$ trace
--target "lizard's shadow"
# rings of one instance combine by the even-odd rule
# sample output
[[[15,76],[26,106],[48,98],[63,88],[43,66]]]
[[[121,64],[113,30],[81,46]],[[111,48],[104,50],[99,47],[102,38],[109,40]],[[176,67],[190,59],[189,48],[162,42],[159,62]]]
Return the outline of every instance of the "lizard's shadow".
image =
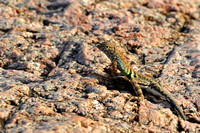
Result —
[[[124,76],[115,76],[111,78],[111,82],[113,86],[112,88],[108,88],[108,89],[112,89],[117,90],[122,93],[124,92],[128,92],[132,94],[133,96],[137,96],[137,94],[136,94],[134,89],[133,88],[132,83]]]
[[[127,76],[125,76],[120,73],[119,72],[116,76],[112,77],[109,78],[110,82],[110,85],[106,85],[107,89],[110,90],[117,90],[121,93],[131,93],[131,95],[136,96],[137,96],[134,89],[133,90],[133,86],[132,83],[125,77]],[[107,75],[111,75],[111,69],[106,68],[104,71],[107,73],[109,74]]]
[[[110,78],[109,79],[110,83],[109,84],[105,84],[103,83],[107,88],[109,90],[117,90],[121,93],[129,93],[133,96],[135,97],[139,96],[136,94],[135,88],[134,90],[135,87],[127,77],[120,73],[117,73],[117,75]],[[167,104],[168,102],[167,100],[162,98],[158,96],[156,96],[148,92],[144,89],[142,89],[142,92],[145,97],[146,100],[147,98],[147,100],[152,102],[152,103],[156,104],[163,103],[159,105],[163,106],[165,108],[171,108],[170,105],[171,104]],[[108,68],[107,67],[104,71],[109,75],[111,75],[111,70]],[[108,78],[109,77],[104,77],[104,79]]]
[[[126,76],[116,76],[111,79],[113,87],[111,88],[107,88],[110,89],[114,89],[120,91],[121,93],[125,92],[129,92],[132,94],[130,95],[136,96],[137,96],[137,95],[134,89],[134,85],[130,82],[131,81],[127,79]],[[165,104],[169,102],[168,101],[164,99],[159,97],[160,96],[155,96],[148,92],[143,89],[142,88],[143,95],[144,93],[145,99],[148,99],[146,100],[150,101],[155,104],[158,104],[162,102],[164,104],[160,105],[163,106],[165,108],[169,108],[170,106],[170,104]]]

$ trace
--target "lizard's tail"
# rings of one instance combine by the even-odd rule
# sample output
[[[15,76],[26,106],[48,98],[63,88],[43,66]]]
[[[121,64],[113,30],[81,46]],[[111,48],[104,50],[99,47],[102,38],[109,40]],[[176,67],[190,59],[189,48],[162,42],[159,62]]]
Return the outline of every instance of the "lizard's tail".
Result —
[[[178,112],[183,119],[184,120],[186,120],[186,116],[184,115],[183,111],[179,105],[177,103],[172,96],[168,95],[167,99],[169,100],[172,105]]]
[[[164,90],[157,82],[153,82],[151,85],[156,91],[160,93],[160,96],[166,98],[172,105],[184,120],[186,120],[186,117],[183,112],[182,108],[178,105],[174,98],[172,97],[170,93]]]

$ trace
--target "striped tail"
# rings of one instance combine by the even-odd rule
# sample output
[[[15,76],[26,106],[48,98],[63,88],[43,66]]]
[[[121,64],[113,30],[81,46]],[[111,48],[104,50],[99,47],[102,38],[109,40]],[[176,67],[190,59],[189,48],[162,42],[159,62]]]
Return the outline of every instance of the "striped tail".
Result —
[[[179,112],[180,116],[184,119],[182,120],[186,120],[186,117],[183,112],[181,108],[173,98],[172,96],[168,95],[167,98],[175,109]]]
[[[160,95],[162,97],[166,98],[176,110],[184,120],[186,120],[186,116],[184,114],[182,109],[174,99],[169,92],[165,91],[158,83],[154,81],[154,82],[151,83],[151,87],[153,87],[157,93],[159,93],[158,97]]]

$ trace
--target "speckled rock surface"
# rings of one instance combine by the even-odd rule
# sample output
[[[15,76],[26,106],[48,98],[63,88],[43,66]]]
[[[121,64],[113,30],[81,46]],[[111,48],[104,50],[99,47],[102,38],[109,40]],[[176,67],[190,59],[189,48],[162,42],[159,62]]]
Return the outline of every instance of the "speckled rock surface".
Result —
[[[23,0],[6,0],[0,2],[0,119],[0,132],[52,132],[89,133],[122,132],[128,133],[135,132],[200,132],[200,10],[200,0],[143,0],[31,0],[27,1]],[[176,112],[167,101],[144,91],[145,100],[138,102],[130,99],[135,93],[130,83],[126,80],[122,78],[112,79],[110,75],[110,61],[107,56],[94,45],[98,38],[103,36],[106,38],[112,38],[135,70],[147,74],[153,75],[156,79],[165,89],[171,93],[183,110],[188,120],[178,119]]]

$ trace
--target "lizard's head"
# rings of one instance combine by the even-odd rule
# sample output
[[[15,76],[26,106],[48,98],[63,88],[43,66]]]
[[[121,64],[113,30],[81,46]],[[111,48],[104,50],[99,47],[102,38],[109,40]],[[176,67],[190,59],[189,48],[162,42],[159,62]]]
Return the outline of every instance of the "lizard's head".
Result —
[[[97,47],[98,48],[102,51],[106,53],[111,51],[112,50],[112,46],[110,41],[103,41],[105,42],[101,42],[96,45]]]
[[[101,42],[96,45],[97,47],[98,48],[108,56],[106,57],[108,57],[112,60],[116,57],[112,56],[114,55],[116,50],[115,45],[113,45],[111,41],[103,41],[105,42]]]
[[[103,38],[99,38],[99,41],[95,43],[97,44],[95,44],[97,48],[98,48],[102,51],[104,52],[107,48],[108,49],[107,43],[111,42],[110,41],[110,40]]]
[[[96,47],[102,51],[104,51],[105,48],[106,50],[106,43],[104,42],[100,42],[96,44]]]

